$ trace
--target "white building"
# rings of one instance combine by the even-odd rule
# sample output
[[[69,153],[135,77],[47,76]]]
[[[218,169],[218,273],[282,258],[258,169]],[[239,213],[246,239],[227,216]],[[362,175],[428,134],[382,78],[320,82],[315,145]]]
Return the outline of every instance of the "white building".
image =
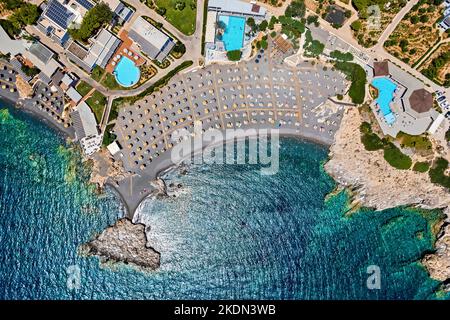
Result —
[[[105,68],[108,62],[112,57],[115,52],[120,45],[122,41],[106,29],[102,29],[94,40],[88,49],[74,41],[70,42],[67,48],[67,55],[81,67],[89,73],[96,66],[100,66],[101,68]]]
[[[71,116],[76,135],[77,140],[79,140],[85,154],[89,156],[91,155],[100,149],[102,141],[102,135],[100,135],[97,128],[97,124],[95,116],[89,106],[84,102],[79,103],[71,114]]]
[[[162,31],[158,29],[141,17],[139,17],[133,24],[130,29],[128,35],[140,48],[140,50],[152,59],[162,62],[167,56],[173,48],[175,44],[174,40]]]
[[[249,16],[256,17],[265,17],[267,12],[265,8],[261,6],[254,3],[251,3],[238,0],[209,0],[208,5],[208,11],[215,11],[221,13],[225,13],[229,14]]]

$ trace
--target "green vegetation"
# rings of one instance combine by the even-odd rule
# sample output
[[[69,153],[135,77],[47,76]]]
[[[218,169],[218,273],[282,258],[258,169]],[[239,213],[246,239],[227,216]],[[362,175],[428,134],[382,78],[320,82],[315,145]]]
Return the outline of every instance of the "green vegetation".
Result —
[[[298,39],[305,30],[305,26],[304,23],[299,20],[291,18],[291,17],[284,16],[280,16],[278,20],[278,22],[282,24],[282,32],[286,34],[290,39]]]
[[[196,1],[192,0],[154,0],[157,6],[156,12],[162,16],[164,16],[167,21],[183,33],[187,35],[191,35],[195,32],[196,22]]]
[[[116,90],[123,89],[123,87],[118,84],[114,76],[115,75],[109,74],[111,73],[106,73],[101,82],[102,85],[107,88],[112,90]]]
[[[346,74],[348,80],[352,82],[349,91],[349,95],[352,100],[352,102],[356,104],[360,104],[364,102],[365,94],[365,86],[367,81],[366,78],[366,73],[364,69],[359,65],[355,63],[347,62],[336,62],[335,65],[336,68]]]
[[[183,42],[177,41],[171,52],[172,55],[177,59],[181,58],[184,54],[186,52],[186,48],[184,44],[182,43]]]
[[[91,73],[91,78],[96,81],[99,82],[103,76],[105,72],[106,71],[99,66],[95,66]]]
[[[30,67],[22,64],[21,69],[27,76],[32,77],[33,77],[40,73],[40,70],[36,67]]]
[[[303,0],[293,0],[290,5],[286,8],[285,15],[285,16],[290,17],[302,18],[305,16],[306,10],[306,6]]]
[[[304,45],[305,52],[304,55],[308,57],[318,57],[321,53],[322,55],[325,46],[324,44],[317,40],[313,40],[310,30],[307,30],[305,34],[306,37]]]
[[[265,20],[264,20],[259,24],[258,29],[263,32],[267,30],[268,26],[268,22]]]
[[[107,4],[101,2],[96,5],[86,13],[80,26],[78,29],[72,28],[68,30],[70,35],[75,39],[85,42],[92,36],[102,27],[111,21],[113,14]]]
[[[370,151],[383,150],[384,152],[384,159],[392,166],[400,170],[406,170],[410,168],[412,164],[412,161],[410,157],[404,154],[391,142],[386,139],[381,139],[377,134],[373,132],[369,123],[364,121],[360,126],[361,140],[366,150]]]
[[[92,90],[92,86],[89,85],[89,84],[84,81],[80,81],[76,88],[76,89],[83,97],[87,94]]]
[[[102,118],[103,114],[107,101],[106,97],[104,95],[97,91],[95,91],[90,98],[87,99],[86,102],[91,108],[96,117],[97,123],[101,123],[100,122]]]
[[[232,50],[227,52],[227,56],[230,61],[239,61],[241,57],[242,53],[240,50]]]
[[[131,104],[158,90],[167,84],[173,76],[174,76],[182,70],[189,67],[193,64],[193,61],[185,61],[175,68],[167,73],[167,75],[162,78],[154,83],[153,85],[149,87],[139,94],[131,97],[124,97],[118,98],[114,100],[111,109],[109,121],[116,119],[118,115],[119,107],[123,104],[127,103]]]
[[[317,28],[319,25],[318,16],[316,15],[309,15],[306,19],[307,24],[309,25],[314,24]]]
[[[15,36],[19,35],[22,30],[26,25],[30,25],[35,23],[38,19],[40,15],[39,8],[35,5],[19,0],[1,0],[0,2],[4,4],[5,8],[14,12],[6,19],[0,20],[0,25],[3,27],[10,37],[14,38]]]
[[[330,53],[330,57],[331,57],[339,61],[347,62],[352,61],[354,57],[353,57],[352,53],[348,52],[345,53],[338,50],[335,50]]]
[[[354,31],[359,31],[362,27],[362,22],[359,20],[355,20],[357,21],[352,22],[350,26]]]
[[[440,185],[446,188],[450,188],[450,177],[444,174],[447,169],[449,164],[447,160],[443,158],[439,158],[437,159],[436,159],[433,166],[429,171],[429,176],[432,183],[435,183]]]
[[[432,61],[427,67],[427,68],[422,70],[421,72],[428,78],[433,81],[437,81],[438,76],[439,72],[442,68],[445,68],[448,63],[450,63],[450,51],[446,51],[444,52],[434,59]],[[450,87],[450,76],[448,73],[445,78],[445,80],[443,84],[445,87]]]
[[[208,3],[210,1],[206,0],[204,1],[203,16],[203,22],[202,33],[201,50],[201,54],[204,55],[205,51],[205,43],[206,31],[207,21]]]
[[[432,150],[432,144],[428,137],[421,135],[423,136],[414,136],[407,134],[403,132],[399,132],[396,138],[399,142],[402,148],[406,147],[409,148],[413,148],[417,150],[418,151],[425,151]]]
[[[105,129],[102,145],[105,147],[106,147],[115,141],[117,137],[112,131],[113,127],[114,129],[114,124],[108,124]]]
[[[412,161],[410,157],[402,153],[394,144],[390,142],[386,142],[384,148],[384,159],[392,166],[400,170],[406,170],[410,168],[412,164]]]
[[[270,30],[273,30],[274,29],[274,25],[279,22],[277,18],[278,17],[272,16],[269,22],[269,25],[268,26]]]
[[[413,170],[419,172],[423,173],[428,171],[430,166],[431,165],[427,162],[416,162],[413,167]]]

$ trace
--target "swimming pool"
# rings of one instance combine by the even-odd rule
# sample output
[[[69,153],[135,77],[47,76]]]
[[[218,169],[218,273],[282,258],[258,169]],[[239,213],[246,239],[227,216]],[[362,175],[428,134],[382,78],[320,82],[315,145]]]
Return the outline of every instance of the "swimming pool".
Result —
[[[126,87],[131,87],[139,81],[140,77],[140,71],[139,69],[132,60],[124,56],[120,60],[115,68],[113,73],[115,76],[116,80],[121,86]]]
[[[390,125],[394,123],[396,119],[390,107],[390,103],[392,102],[397,85],[390,79],[386,77],[380,77],[382,78],[377,78],[372,81],[372,85],[378,90],[378,97],[376,100],[376,102],[380,108],[387,123]]]
[[[219,17],[219,21],[225,25],[225,29],[221,39],[220,40],[224,43],[226,51],[238,50],[243,47],[243,43],[245,30],[245,26],[246,20],[242,17],[222,15]]]

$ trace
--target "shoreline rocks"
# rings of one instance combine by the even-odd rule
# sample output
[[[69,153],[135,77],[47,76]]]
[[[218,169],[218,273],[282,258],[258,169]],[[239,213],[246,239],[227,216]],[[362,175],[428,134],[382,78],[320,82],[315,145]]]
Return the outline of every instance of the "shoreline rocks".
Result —
[[[359,204],[363,206],[381,210],[401,206],[413,206],[424,209],[442,209],[447,216],[447,220],[450,219],[450,192],[446,189],[430,182],[428,173],[421,173],[410,170],[398,170],[392,167],[384,160],[382,151],[367,151],[361,142],[359,129],[362,119],[357,108],[348,108],[344,114],[340,129],[336,132],[335,142],[330,149],[329,161],[324,166],[326,171],[340,186],[351,190],[353,196],[352,205]],[[436,249],[435,253],[425,255],[422,261],[432,278],[442,281],[450,281],[450,225],[443,223],[435,244]]]
[[[147,246],[147,240],[145,230],[145,225],[141,224],[136,224],[132,222],[127,218],[122,218],[113,225],[107,228],[93,240],[81,246],[80,249],[81,253],[91,256],[98,256],[102,264],[111,263],[119,263],[128,264],[146,270],[154,271],[160,267],[160,253],[152,248]]]

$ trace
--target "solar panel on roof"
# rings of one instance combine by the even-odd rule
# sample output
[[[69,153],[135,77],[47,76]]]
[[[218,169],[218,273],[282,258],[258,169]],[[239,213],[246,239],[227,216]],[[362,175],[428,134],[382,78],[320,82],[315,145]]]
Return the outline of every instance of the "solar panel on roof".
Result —
[[[65,8],[62,4],[57,1],[52,0],[48,5],[46,12],[46,16],[51,20],[53,21],[63,29],[67,29],[68,25],[70,22],[73,16],[73,14]]]
[[[89,10],[93,8],[95,6],[92,3],[87,0],[75,0],[86,9]]]

